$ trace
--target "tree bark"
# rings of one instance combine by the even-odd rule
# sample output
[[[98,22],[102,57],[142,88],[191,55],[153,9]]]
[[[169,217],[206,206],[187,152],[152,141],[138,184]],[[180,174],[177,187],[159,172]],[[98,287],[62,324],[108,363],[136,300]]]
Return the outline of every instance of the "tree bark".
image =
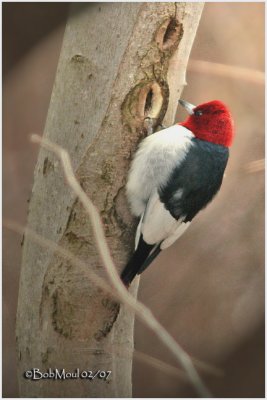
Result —
[[[108,243],[117,266],[121,270],[133,248],[134,234],[136,223],[129,213],[124,190],[130,159],[139,141],[145,134],[143,123],[145,116],[153,118],[155,128],[161,121],[168,125],[173,122],[178,99],[185,83],[185,70],[202,9],[203,3],[82,3],[72,5],[67,25],[51,100],[44,135],[68,150],[79,182],[98,208],[101,214]],[[38,246],[26,235],[24,244],[17,316],[17,346],[20,395],[24,397],[132,397],[131,383],[134,317],[132,313],[94,285],[78,268],[47,249]],[[41,235],[52,240],[70,251],[88,264],[88,268],[103,276],[105,275],[97,252],[88,217],[65,182],[60,164],[52,154],[42,149],[39,155],[34,176],[34,183],[29,207],[28,226]],[[34,381],[24,378],[24,372],[38,367],[43,372],[50,368],[65,368],[66,372],[89,370],[94,371],[112,371],[109,379],[67,379],[63,381],[47,379]],[[138,280],[130,288],[136,296]]]

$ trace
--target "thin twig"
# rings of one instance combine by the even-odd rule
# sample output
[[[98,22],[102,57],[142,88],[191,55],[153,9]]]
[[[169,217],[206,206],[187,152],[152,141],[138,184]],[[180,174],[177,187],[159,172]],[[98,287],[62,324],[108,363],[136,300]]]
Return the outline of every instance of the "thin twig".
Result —
[[[264,170],[265,168],[265,159],[257,159],[259,160],[252,161],[248,163],[244,166],[244,168],[247,173],[251,173],[260,172]]]
[[[127,359],[132,356],[143,363],[145,363],[150,366],[167,374],[175,377],[180,379],[185,382],[188,382],[188,378],[184,371],[150,355],[140,351],[134,350],[134,352],[120,349],[119,350],[112,346],[112,353],[116,358],[123,359]],[[73,351],[74,354],[85,353],[94,353],[99,349],[92,348],[88,348],[80,348]],[[105,352],[105,356],[110,353]]]
[[[88,264],[81,260],[68,250],[57,244],[55,242],[45,238],[29,228],[26,228],[16,222],[5,219],[3,222],[3,227],[20,234],[25,234],[34,242],[46,249],[48,249],[56,253],[76,266],[93,282],[99,287],[111,295],[115,299],[119,300],[120,298],[105,280],[88,268]],[[134,350],[134,352],[141,353],[140,359],[157,368],[163,370],[167,373],[173,374],[176,370],[176,376],[178,376],[185,380],[188,380],[182,371],[177,368],[149,355]],[[197,367],[210,374],[217,376],[222,376],[224,371],[192,357],[192,361]],[[95,349],[89,348],[84,348],[80,351],[95,351]],[[116,353],[117,357],[121,355],[121,347],[120,351]],[[114,345],[111,350],[114,352]],[[153,364],[152,359],[156,359]]]
[[[134,353],[129,349],[121,348],[123,347],[116,347],[113,343],[112,347],[105,347],[105,355],[114,355],[119,358],[129,358],[131,353],[138,360],[147,364],[156,369],[160,370],[169,375],[175,376],[180,378],[184,381],[188,382],[188,378],[184,371],[158,358],[138,350],[134,349]],[[196,366],[207,373],[217,377],[223,377],[224,373],[221,369],[210,366],[202,362],[191,357],[194,364]],[[83,352],[92,353],[99,349],[86,347],[73,350],[74,353],[79,353]]]
[[[108,283],[102,278],[96,274],[93,270],[89,269],[87,264],[74,255],[73,253],[52,241],[40,235],[34,231],[30,228],[25,228],[19,224],[15,222],[8,220],[3,220],[3,226],[9,229],[18,233],[27,235],[30,239],[42,247],[43,247],[57,253],[63,258],[69,261],[74,265],[75,265],[92,281],[99,287],[118,299],[118,298]]]
[[[39,143],[47,149],[55,153],[61,160],[66,179],[69,185],[82,203],[90,218],[97,247],[105,269],[114,288],[122,301],[130,307],[136,314],[160,339],[176,358],[187,374],[193,386],[198,394],[202,397],[212,397],[209,391],[203,382],[194,366],[190,357],[159,322],[148,308],[134,298],[127,290],[121,281],[110,253],[105,237],[101,219],[99,215],[98,211],[90,199],[82,189],[74,175],[69,155],[66,150],[46,139],[42,139],[39,135],[32,135],[31,140],[36,143]]]
[[[252,69],[231,65],[229,65],[200,60],[191,59],[188,64],[188,69],[191,71],[211,74],[214,75],[232,78],[240,80],[244,80],[252,83],[264,85],[265,81],[265,76],[264,72],[258,70]]]
[[[161,370],[167,374],[178,377],[184,381],[186,377],[187,378],[183,372],[179,369],[153,356],[147,354],[143,352],[136,350],[135,350],[133,354],[136,359],[146,363],[151,366],[157,369]],[[215,376],[220,377],[224,376],[223,371],[217,368],[216,372],[212,366],[212,370],[208,368],[206,368],[207,366],[205,365],[205,369],[207,373],[211,373],[213,375],[217,375]],[[204,365],[201,365],[201,367],[204,366]],[[192,360],[194,360],[193,357]],[[196,362],[193,363],[196,364]]]

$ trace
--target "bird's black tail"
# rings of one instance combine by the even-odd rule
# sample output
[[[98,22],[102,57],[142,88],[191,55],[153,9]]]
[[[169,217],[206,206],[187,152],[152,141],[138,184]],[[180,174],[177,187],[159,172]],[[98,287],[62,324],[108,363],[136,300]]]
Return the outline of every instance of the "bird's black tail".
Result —
[[[125,267],[121,275],[121,279],[126,286],[128,287],[137,274],[139,274],[145,270],[148,266],[160,252],[160,244],[155,248],[155,245],[150,245],[145,242],[142,235],[141,236],[137,248],[133,255]],[[152,251],[153,247],[155,250]]]

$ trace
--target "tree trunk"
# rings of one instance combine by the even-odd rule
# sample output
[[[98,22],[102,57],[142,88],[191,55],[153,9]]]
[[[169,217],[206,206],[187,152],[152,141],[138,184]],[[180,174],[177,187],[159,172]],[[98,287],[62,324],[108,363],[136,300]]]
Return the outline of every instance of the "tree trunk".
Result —
[[[135,222],[129,213],[124,191],[125,182],[131,156],[140,140],[145,134],[143,122],[145,116],[152,116],[155,126],[164,119],[164,124],[172,124],[178,99],[185,83],[185,70],[202,9],[203,3],[82,3],[72,5],[64,39],[45,129],[45,136],[69,151],[78,180],[100,211],[111,253],[120,271],[133,248]],[[17,317],[17,343],[20,395],[24,397],[132,397],[131,383],[134,317],[132,313],[94,285],[78,268],[52,252],[37,245],[26,235],[24,245]],[[35,171],[33,191],[29,207],[28,226],[41,235],[52,240],[70,251],[88,264],[88,268],[104,276],[104,272],[97,252],[88,217],[64,180],[61,166],[53,154],[41,149]],[[23,378],[24,372],[38,367],[43,373],[49,368],[71,372],[77,370],[112,371],[108,379],[67,379],[63,381],[47,379],[35,381]],[[138,279],[131,287],[131,291],[137,294]]]

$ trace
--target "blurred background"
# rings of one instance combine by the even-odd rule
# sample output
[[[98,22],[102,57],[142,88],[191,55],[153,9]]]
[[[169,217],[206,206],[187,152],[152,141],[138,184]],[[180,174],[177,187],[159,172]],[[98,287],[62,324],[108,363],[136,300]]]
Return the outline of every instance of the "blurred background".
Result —
[[[211,205],[197,216],[190,228],[178,242],[160,256],[156,262],[142,275],[139,297],[153,312],[160,321],[191,355],[220,367],[224,372],[223,376],[207,376],[205,380],[215,397],[264,397],[264,163],[264,12],[264,3],[206,3],[191,54],[187,75],[187,86],[183,93],[183,98],[195,104],[218,98],[230,106],[235,123],[236,135],[222,189]],[[28,137],[31,132],[42,134],[54,80],[67,17],[68,5],[64,3],[3,3],[3,119],[3,216],[25,225],[27,218],[27,205],[33,181],[33,172],[39,148],[29,143]],[[3,243],[3,397],[17,397],[15,341],[15,321],[21,254],[21,237],[4,229]],[[133,397],[195,397],[194,392],[174,375],[156,369],[135,358],[133,378]],[[136,325],[135,348],[175,366],[175,361],[153,335],[137,321]],[[183,110],[178,110],[177,117],[182,120],[185,116]]]

